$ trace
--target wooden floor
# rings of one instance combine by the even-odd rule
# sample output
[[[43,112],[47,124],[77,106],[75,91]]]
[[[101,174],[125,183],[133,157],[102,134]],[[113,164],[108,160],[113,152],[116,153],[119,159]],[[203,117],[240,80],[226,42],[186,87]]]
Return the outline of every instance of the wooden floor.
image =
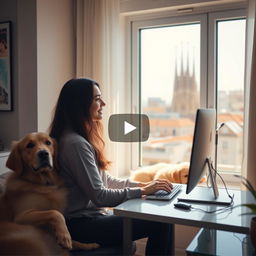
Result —
[[[135,252],[134,256],[145,256],[145,248],[147,240],[146,237],[145,239],[141,239],[136,241],[136,254]],[[176,248],[175,252],[175,256],[186,256],[185,249]]]
[[[182,225],[175,225],[175,256],[186,256],[186,249],[200,228],[184,226]],[[145,248],[147,240],[148,239],[144,238],[136,241],[136,252],[134,256],[145,256]]]

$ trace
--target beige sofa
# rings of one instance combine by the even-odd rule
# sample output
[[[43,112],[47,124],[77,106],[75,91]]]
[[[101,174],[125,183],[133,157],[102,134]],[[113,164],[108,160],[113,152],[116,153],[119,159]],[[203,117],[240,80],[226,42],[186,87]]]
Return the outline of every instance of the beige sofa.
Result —
[[[9,174],[10,176],[11,171],[7,171],[9,172],[6,172],[0,175],[0,194],[2,194],[4,190],[4,186],[6,181],[6,179],[8,176]]]

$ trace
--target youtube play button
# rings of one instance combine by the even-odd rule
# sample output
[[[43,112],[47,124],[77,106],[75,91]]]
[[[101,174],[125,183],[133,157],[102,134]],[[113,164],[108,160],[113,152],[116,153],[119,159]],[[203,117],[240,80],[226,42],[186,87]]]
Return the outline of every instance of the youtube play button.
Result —
[[[145,141],[148,139],[149,135],[149,120],[147,116],[143,114],[115,114],[110,116],[108,126],[108,131],[110,140],[118,142],[138,142]]]

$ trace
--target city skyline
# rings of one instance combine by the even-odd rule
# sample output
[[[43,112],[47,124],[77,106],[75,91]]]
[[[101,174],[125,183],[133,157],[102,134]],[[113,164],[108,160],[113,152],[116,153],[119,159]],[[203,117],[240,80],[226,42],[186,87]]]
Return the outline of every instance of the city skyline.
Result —
[[[176,64],[178,68],[178,74],[180,71],[180,64],[182,59],[183,65],[187,67],[187,61],[189,60],[190,73],[194,64],[195,70],[195,77],[199,90],[200,80],[200,24],[189,24],[184,25],[145,29],[141,31],[141,74],[142,100],[144,104],[147,98],[153,95],[162,98],[166,103],[171,103],[173,95],[174,78]],[[245,31],[245,20],[234,20],[232,21],[222,21],[218,22],[218,64],[217,68],[218,72],[217,80],[218,86],[222,91],[240,90],[243,86],[244,80],[244,67]]]

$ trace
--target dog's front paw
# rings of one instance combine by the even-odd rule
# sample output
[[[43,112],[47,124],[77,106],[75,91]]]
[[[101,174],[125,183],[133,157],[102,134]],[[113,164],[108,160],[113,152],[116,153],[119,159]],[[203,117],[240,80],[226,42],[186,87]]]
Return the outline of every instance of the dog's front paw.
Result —
[[[100,247],[100,245],[96,243],[83,243],[76,241],[73,240],[72,243],[72,247],[75,251],[75,249],[86,250],[91,250],[96,249]]]
[[[100,247],[100,245],[96,243],[87,243],[89,244],[84,244],[85,248],[83,249],[88,250],[96,249]]]
[[[85,250],[91,250],[96,249],[100,247],[100,245],[96,243],[81,243],[80,249]]]
[[[61,232],[57,232],[55,233],[57,242],[58,242],[58,244],[67,249],[71,250],[72,248],[72,240],[69,232],[67,231],[63,231]]]

